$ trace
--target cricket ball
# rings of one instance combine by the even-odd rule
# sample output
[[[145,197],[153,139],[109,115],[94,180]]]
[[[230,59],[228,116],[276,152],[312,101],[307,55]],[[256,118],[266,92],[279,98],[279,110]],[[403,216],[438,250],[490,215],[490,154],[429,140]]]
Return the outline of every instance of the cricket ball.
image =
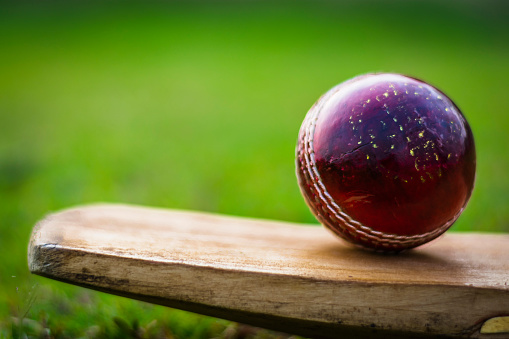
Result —
[[[320,222],[334,233],[347,241],[365,248],[386,252],[397,252],[419,246],[436,238],[449,229],[463,211],[471,195],[475,181],[476,157],[473,135],[468,123],[456,105],[443,92],[420,80],[397,74],[369,74],[356,77],[333,88],[321,97],[308,112],[300,129],[296,153],[296,170],[301,191],[309,207]]]

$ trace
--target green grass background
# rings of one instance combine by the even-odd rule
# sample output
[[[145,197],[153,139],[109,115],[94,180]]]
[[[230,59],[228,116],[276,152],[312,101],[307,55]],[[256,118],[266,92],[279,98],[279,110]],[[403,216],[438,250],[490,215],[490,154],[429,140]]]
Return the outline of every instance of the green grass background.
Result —
[[[509,65],[509,8],[503,1],[399,1],[381,2],[364,0],[339,2],[152,2],[0,2],[0,337],[122,337],[137,334],[200,338],[223,336],[230,323],[93,292],[29,275],[25,252],[32,225],[47,213],[78,204],[102,201],[196,210],[309,223],[316,222],[301,198],[294,173],[294,151],[298,130],[306,112],[320,95],[336,84],[361,73],[380,71],[405,73],[426,80],[446,92],[464,112],[474,132],[477,147],[478,167],[476,186],[470,204],[452,230],[461,231],[509,232],[509,136]],[[24,326],[18,326],[15,319],[25,316]]]

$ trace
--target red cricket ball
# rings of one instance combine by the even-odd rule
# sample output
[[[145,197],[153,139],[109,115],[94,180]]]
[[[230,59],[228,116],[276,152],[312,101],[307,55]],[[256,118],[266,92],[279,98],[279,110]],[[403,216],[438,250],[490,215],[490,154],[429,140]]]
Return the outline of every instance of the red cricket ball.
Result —
[[[301,190],[309,207],[321,223],[345,240],[365,248],[381,251],[397,252],[421,245],[439,236],[451,226],[463,211],[472,193],[475,178],[476,158],[473,134],[465,118],[456,105],[443,93],[425,82],[398,74],[367,74],[349,80],[333,88],[320,98],[307,114],[300,130],[296,154],[297,175]]]

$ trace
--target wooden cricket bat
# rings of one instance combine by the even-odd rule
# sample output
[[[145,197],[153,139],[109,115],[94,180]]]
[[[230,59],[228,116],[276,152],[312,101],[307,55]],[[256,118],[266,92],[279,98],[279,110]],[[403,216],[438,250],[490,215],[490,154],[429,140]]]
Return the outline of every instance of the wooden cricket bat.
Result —
[[[113,294],[303,336],[331,338],[409,338],[430,337],[509,338],[509,234],[450,233],[420,248],[395,255],[373,253],[358,249],[339,240],[322,227],[184,211],[104,204],[78,207],[49,215],[35,226],[28,249],[28,261],[31,272],[46,277]]]

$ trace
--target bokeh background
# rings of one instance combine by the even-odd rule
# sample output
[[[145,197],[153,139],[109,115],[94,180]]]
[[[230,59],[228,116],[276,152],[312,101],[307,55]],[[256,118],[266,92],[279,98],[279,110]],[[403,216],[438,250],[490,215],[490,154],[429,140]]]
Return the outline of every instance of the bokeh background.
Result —
[[[356,75],[369,72],[400,72],[425,80],[443,90],[458,104],[471,124],[477,145],[478,167],[476,187],[468,208],[453,227],[453,231],[509,232],[509,84],[509,7],[505,1],[373,1],[345,1],[115,2],[0,2],[0,338],[23,337],[71,338],[80,337],[233,337],[238,329],[236,324],[77,288],[30,275],[26,264],[26,249],[32,225],[49,212],[79,204],[95,202],[118,202],[310,223],[317,223],[300,196],[294,172],[294,150],[299,127],[305,114],[318,97],[334,85]],[[261,331],[250,336],[271,337],[277,334]]]

